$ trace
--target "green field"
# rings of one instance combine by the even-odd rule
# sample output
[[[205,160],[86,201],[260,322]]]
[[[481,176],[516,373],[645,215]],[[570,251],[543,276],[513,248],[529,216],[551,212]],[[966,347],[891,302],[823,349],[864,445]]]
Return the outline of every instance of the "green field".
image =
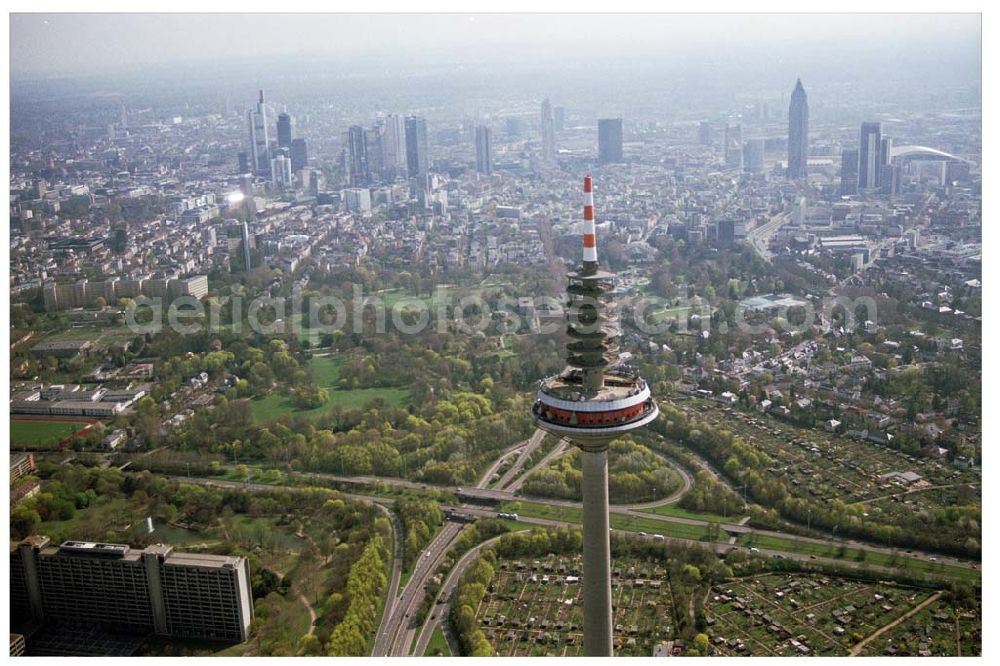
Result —
[[[793,540],[775,536],[746,533],[737,538],[737,544],[771,550],[812,555],[819,557],[840,559],[847,563],[891,567],[903,571],[928,573],[934,575],[975,581],[980,578],[980,571],[916,558],[901,552],[895,556],[886,553],[854,548],[842,547],[832,544]]]
[[[724,516],[708,513],[700,513],[686,510],[680,507],[675,503],[671,503],[651,508],[641,509],[641,512],[662,516],[677,517],[696,520],[709,521],[731,524],[739,521],[745,516],[739,515]]]
[[[266,422],[288,414],[293,414],[310,418],[316,418],[328,413],[331,408],[336,405],[346,408],[362,407],[374,400],[381,399],[387,406],[400,407],[408,405],[411,397],[408,389],[396,387],[359,388],[350,390],[340,389],[336,387],[340,367],[344,361],[343,356],[317,356],[310,360],[309,365],[318,386],[327,389],[330,398],[326,404],[313,409],[299,410],[293,407],[288,396],[282,393],[273,393],[265,398],[252,400],[251,405],[255,421]]]
[[[610,514],[610,524],[612,529],[633,532],[646,532],[650,534],[661,534],[668,537],[695,540],[708,540],[708,530],[702,526],[680,524],[649,518],[642,518],[614,513]],[[520,516],[531,517],[574,523],[582,523],[582,510],[574,507],[558,506],[521,501],[502,505],[500,512],[517,512]],[[720,530],[718,539],[723,540],[728,538],[725,532]]]
[[[31,447],[44,448],[53,447],[69,436],[88,425],[86,422],[53,421],[23,421],[15,420],[10,423],[10,441],[12,447]]]
[[[441,629],[440,625],[435,627],[423,656],[445,656],[450,657],[452,654],[447,642]]]
[[[97,502],[84,509],[76,511],[73,517],[65,520],[44,520],[36,530],[38,534],[48,536],[54,544],[69,540],[106,541],[125,543],[142,538],[145,533],[145,517],[151,515],[152,509],[148,506],[137,506],[123,498],[99,498]],[[209,546],[221,543],[219,535],[210,530],[202,531],[189,530],[154,519],[154,535],[168,543],[190,547],[196,545],[205,544]]]
[[[70,328],[47,335],[39,339],[47,342],[77,340],[88,340],[95,343],[108,344],[118,342],[131,341],[140,334],[131,330],[126,326],[107,326],[83,325]]]

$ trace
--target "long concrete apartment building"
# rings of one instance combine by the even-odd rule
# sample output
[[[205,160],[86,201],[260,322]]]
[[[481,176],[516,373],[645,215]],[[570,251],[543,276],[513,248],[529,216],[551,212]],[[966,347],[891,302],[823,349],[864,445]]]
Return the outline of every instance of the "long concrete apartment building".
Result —
[[[102,624],[110,629],[136,634],[154,634],[172,637],[241,642],[246,640],[254,614],[248,561],[243,557],[174,552],[172,545],[155,544],[140,551],[121,544],[68,541],[58,546],[49,545],[48,537],[35,535],[23,540],[11,553],[10,591],[12,623],[27,620]]]

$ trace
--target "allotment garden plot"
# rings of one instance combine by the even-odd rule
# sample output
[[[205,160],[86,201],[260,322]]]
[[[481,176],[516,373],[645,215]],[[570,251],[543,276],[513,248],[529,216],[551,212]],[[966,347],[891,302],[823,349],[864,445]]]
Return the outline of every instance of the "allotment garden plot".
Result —
[[[766,471],[770,477],[784,481],[791,495],[817,501],[837,501],[857,506],[875,520],[880,512],[897,513],[897,503],[907,512],[938,509],[961,495],[966,504],[980,503],[980,473],[975,469],[957,468],[942,459],[919,458],[870,441],[860,441],[851,437],[797,427],[764,415],[742,413],[731,408],[719,409],[715,402],[678,395],[674,405],[697,421],[703,421],[720,429],[729,430],[770,457],[773,462]]]
[[[477,612],[477,618],[487,638],[500,656],[582,656],[583,642],[582,624],[583,620],[581,577],[582,561],[580,557],[553,557],[537,560],[513,560],[503,562]],[[623,656],[651,656],[655,645],[671,638],[671,594],[665,567],[633,559],[615,558],[613,562],[612,592],[615,654]]]
[[[715,655],[817,656],[847,655],[856,644],[905,615],[932,596],[933,591],[905,587],[887,583],[874,583],[820,575],[786,574],[767,574],[729,581],[713,586],[706,607],[707,632]]]

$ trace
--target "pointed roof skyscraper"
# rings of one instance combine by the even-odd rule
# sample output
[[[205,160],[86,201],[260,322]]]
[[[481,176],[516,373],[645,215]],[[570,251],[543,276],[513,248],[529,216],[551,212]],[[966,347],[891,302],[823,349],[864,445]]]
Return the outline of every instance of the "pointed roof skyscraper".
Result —
[[[789,179],[801,179],[806,177],[807,171],[808,147],[808,119],[809,115],[807,97],[801,79],[797,79],[791,98],[789,109],[788,142],[788,163],[787,174]]]

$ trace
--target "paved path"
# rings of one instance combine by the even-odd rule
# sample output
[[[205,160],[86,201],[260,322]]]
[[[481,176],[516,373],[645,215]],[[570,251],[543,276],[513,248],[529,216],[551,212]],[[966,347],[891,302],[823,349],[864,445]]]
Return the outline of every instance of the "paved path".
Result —
[[[849,652],[849,656],[854,657],[859,655],[863,650],[867,644],[885,632],[891,629],[911,617],[939,599],[942,595],[944,591],[938,591],[923,602],[900,617],[879,629],[869,636],[854,646]]]
[[[304,594],[300,593],[299,596],[300,601],[305,605],[310,616],[310,625],[308,635],[314,635],[317,619],[317,615],[313,607]]]

